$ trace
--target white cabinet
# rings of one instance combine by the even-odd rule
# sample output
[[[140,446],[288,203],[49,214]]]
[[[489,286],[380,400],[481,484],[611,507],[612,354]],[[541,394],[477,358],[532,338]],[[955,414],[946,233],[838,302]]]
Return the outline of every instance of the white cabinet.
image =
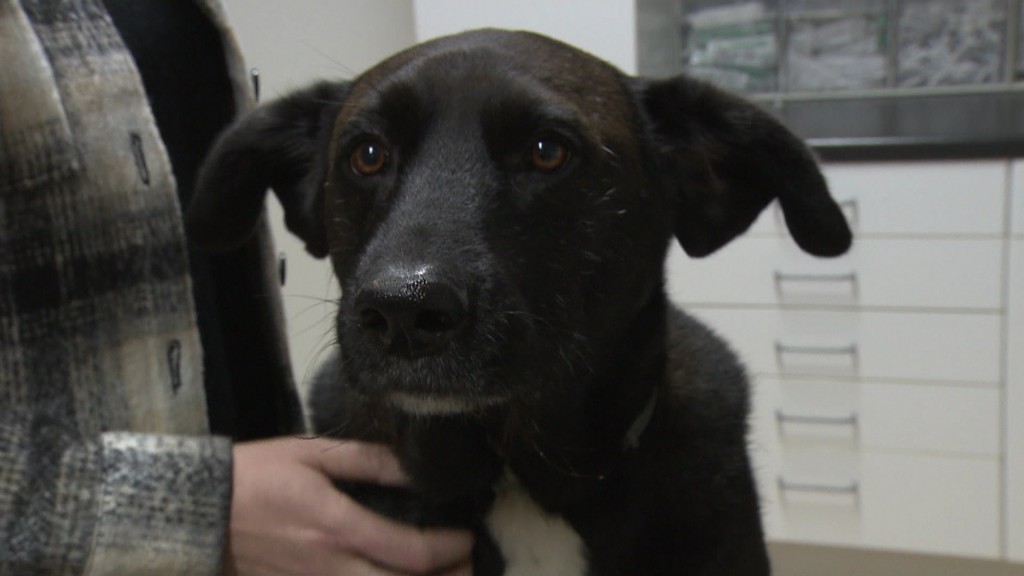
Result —
[[[1009,250],[1008,316],[1007,343],[1007,387],[1006,391],[1007,415],[1007,460],[1007,542],[1008,556],[1017,561],[1024,562],[1024,161],[1016,161],[1013,168],[1011,209],[1012,217],[1012,232]]]
[[[855,233],[854,249],[840,259],[822,260],[802,254],[788,237],[778,208],[768,209],[746,235],[705,260],[691,260],[674,247],[667,262],[670,296],[723,335],[740,353],[755,381],[751,441],[769,537],[775,540],[990,558],[1024,554],[1024,492],[1012,485],[1024,486],[1024,467],[1013,463],[1016,440],[1006,442],[1008,426],[1024,427],[1009,412],[1024,412],[1024,401],[1007,392],[1007,357],[1015,357],[1013,340],[1007,341],[1008,161],[841,164],[825,166],[826,176]],[[1017,365],[1017,381],[1024,384],[1024,366]],[[1016,346],[1024,348],[1019,326]]]

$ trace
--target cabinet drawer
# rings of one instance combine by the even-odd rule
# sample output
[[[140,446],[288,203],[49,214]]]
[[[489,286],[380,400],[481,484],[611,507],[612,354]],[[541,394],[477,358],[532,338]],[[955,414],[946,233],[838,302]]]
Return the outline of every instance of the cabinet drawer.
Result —
[[[857,163],[824,165],[824,171],[833,195],[844,208],[855,234],[965,235],[997,235],[1004,231],[1004,210],[1008,165],[1005,160],[994,161],[882,163]],[[756,233],[783,234],[785,229],[776,204],[773,208],[764,212],[753,228]]]
[[[995,558],[1000,554],[999,467],[996,459],[974,459],[861,452],[822,452],[810,450],[789,450],[782,453],[755,452],[764,518],[768,537],[772,539],[836,545],[848,545],[943,554]]]
[[[706,322],[736,348],[751,371],[761,375],[852,376],[879,379],[902,379],[941,383],[946,382],[997,384],[1001,378],[1001,317],[995,314],[919,313],[690,307],[690,312]]]
[[[869,238],[857,239],[849,255],[834,259],[817,259],[804,254],[791,242],[768,237],[748,237],[735,242],[708,259],[691,259],[676,245],[670,250],[666,266],[670,296],[678,302],[691,303],[779,305],[777,304],[920,308],[983,309],[994,310],[1001,308],[1003,269],[1001,239],[971,239]]]
[[[1000,389],[989,388],[885,383],[863,383],[853,380],[794,379],[782,380],[768,377],[756,379],[752,428],[757,442],[770,449],[780,449],[806,447],[879,451],[912,451],[953,456],[976,456],[996,458],[1000,455]]]

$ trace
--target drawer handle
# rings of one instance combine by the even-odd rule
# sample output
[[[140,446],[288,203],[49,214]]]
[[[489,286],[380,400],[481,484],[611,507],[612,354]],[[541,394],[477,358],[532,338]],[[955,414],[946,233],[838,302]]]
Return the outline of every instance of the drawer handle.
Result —
[[[837,417],[795,414],[788,414],[781,410],[776,410],[776,418],[778,425],[791,424],[805,424],[827,426],[848,426],[853,428],[857,428],[859,424],[859,418],[857,413],[852,413],[847,416],[839,416]]]
[[[859,205],[856,198],[851,198],[845,200],[839,201],[838,205],[846,218],[851,227],[855,227],[859,221]]]
[[[803,483],[791,482],[780,476],[777,480],[779,490],[784,495],[788,493],[820,494],[827,495],[848,495],[859,501],[860,495],[860,485],[857,481],[852,481],[847,484],[833,485],[835,484],[813,483]]]
[[[836,284],[845,283],[849,284],[850,293],[851,297],[856,298],[859,296],[859,285],[857,273],[835,274],[808,274],[786,273],[776,270],[774,273],[774,282],[776,294],[780,297],[784,295],[784,285],[787,283],[803,283]]]
[[[784,369],[786,365],[785,356],[790,355],[838,356],[844,356],[849,358],[852,367],[856,372],[859,367],[859,349],[856,343],[845,346],[798,346],[785,344],[776,340],[775,347],[775,353],[778,366]]]

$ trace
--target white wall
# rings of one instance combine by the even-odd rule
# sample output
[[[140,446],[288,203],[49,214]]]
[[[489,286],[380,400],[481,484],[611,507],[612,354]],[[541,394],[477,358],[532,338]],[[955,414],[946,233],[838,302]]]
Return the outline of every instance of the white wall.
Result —
[[[269,99],[319,79],[350,78],[385,57],[413,43],[414,37],[412,0],[221,0],[248,64],[260,68],[263,80],[263,98]]]
[[[352,77],[388,55],[414,43],[412,0],[262,0],[222,0],[248,66],[260,68],[262,101],[267,101],[320,79],[343,79]],[[326,260],[315,260],[306,254],[301,242],[284,229],[282,211],[271,196],[270,215],[278,250],[287,254],[288,280],[283,290],[292,359],[296,377],[301,383],[309,376],[318,356],[333,340],[333,306],[326,301],[338,295]]]
[[[634,0],[530,0],[414,0],[416,37],[419,41],[472,28],[491,27],[529,30],[545,34],[567,42],[601,57],[628,73],[636,74],[636,13]]]

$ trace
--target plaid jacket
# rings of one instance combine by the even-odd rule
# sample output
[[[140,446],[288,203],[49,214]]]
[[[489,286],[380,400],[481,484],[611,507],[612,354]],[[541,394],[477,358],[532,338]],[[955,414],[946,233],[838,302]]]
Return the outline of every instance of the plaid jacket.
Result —
[[[140,76],[101,0],[0,0],[0,575],[218,574],[230,497],[230,439],[210,434],[203,376],[203,360],[175,178]],[[239,106],[246,96],[238,57],[228,58]],[[223,33],[223,17],[215,0],[199,3]],[[290,386],[290,374],[279,338],[276,343],[281,379]],[[280,313],[271,297],[270,316]],[[258,253],[269,247],[263,235]]]

